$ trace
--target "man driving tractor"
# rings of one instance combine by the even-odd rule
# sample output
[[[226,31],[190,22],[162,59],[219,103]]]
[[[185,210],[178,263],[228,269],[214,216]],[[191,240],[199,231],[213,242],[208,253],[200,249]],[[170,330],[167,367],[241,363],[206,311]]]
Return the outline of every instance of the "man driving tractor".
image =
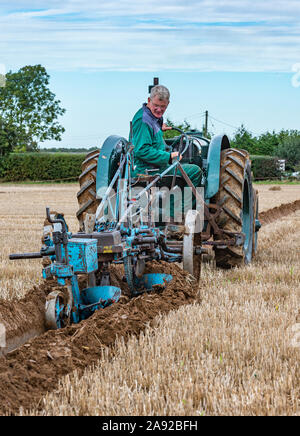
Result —
[[[147,174],[147,170],[157,169],[156,173],[161,173],[171,165],[173,160],[177,159],[181,160],[182,158],[178,151],[170,152],[166,151],[166,144],[163,138],[163,132],[173,128],[167,126],[163,121],[163,116],[169,104],[170,98],[169,90],[165,86],[157,85],[152,87],[148,102],[144,104],[135,114],[132,121],[132,142],[134,146],[134,168],[132,176],[136,177]],[[201,171],[198,165],[190,164],[181,164],[184,170],[196,188],[200,186],[201,178]],[[188,205],[187,194],[184,201]],[[195,198],[193,198],[193,208],[195,208]],[[167,173],[174,174],[174,170]],[[184,205],[182,202],[182,208],[184,213]]]

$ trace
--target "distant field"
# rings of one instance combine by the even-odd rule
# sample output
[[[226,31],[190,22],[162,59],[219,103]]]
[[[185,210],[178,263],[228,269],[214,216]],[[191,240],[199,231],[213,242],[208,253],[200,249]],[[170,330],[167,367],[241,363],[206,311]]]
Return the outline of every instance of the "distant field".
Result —
[[[300,199],[300,184],[296,185],[282,185],[272,184],[268,185],[260,184],[255,184],[256,189],[258,189],[259,193],[259,210],[264,211],[271,208]],[[272,190],[272,188],[276,188],[281,190]]]

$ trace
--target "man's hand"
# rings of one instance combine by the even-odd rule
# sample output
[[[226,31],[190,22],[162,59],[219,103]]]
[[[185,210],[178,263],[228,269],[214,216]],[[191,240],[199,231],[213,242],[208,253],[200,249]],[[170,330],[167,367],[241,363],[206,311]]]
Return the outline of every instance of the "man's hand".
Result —
[[[178,157],[179,153],[180,152],[173,152],[172,151],[171,156],[172,161],[173,159]],[[179,162],[182,158],[182,155],[179,156]]]
[[[173,127],[167,126],[164,122],[161,129],[163,131],[171,130],[172,128]]]

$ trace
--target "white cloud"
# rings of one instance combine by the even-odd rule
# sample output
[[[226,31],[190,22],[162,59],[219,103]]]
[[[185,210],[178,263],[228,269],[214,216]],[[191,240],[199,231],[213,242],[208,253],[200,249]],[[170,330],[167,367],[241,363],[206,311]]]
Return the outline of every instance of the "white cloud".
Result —
[[[134,71],[173,70],[182,71],[290,71],[293,64],[300,60],[299,46],[300,32],[297,21],[300,10],[300,2],[292,0],[284,1],[280,0],[266,1],[207,0],[199,1],[166,0],[153,6],[151,2],[143,0],[109,0],[84,2],[76,0],[67,0],[63,3],[55,1],[40,1],[2,2],[3,13],[0,18],[1,37],[0,42],[0,61],[6,64],[9,70],[28,64],[40,63],[53,70],[92,69],[101,70]]]

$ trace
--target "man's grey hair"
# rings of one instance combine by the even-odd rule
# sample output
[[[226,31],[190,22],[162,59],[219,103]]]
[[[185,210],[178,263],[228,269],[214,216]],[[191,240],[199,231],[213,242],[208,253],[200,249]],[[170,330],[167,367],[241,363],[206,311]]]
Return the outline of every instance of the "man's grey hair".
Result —
[[[169,101],[170,99],[170,93],[168,89],[165,86],[161,85],[157,85],[151,88],[150,98],[152,99],[156,96],[158,96],[159,100]]]

